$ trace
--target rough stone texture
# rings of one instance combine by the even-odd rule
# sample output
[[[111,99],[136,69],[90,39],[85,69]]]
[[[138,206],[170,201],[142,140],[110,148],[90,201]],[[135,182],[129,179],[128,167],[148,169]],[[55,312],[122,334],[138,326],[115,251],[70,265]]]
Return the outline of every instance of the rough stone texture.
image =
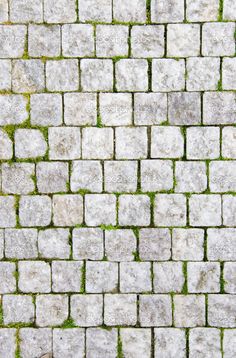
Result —
[[[232,0],[0,0],[0,327],[0,358],[7,358],[151,358],[235,358],[236,354],[236,135],[236,60],[235,55],[236,3]]]

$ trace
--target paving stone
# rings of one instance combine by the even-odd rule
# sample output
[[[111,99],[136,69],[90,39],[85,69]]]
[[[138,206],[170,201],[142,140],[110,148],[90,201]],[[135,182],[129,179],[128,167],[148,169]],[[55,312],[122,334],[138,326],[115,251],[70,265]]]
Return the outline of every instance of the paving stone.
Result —
[[[139,313],[140,323],[141,327],[164,326],[170,326],[172,323],[172,316],[171,299],[169,295],[153,295],[141,295],[139,299]]]
[[[220,195],[192,195],[189,200],[189,210],[190,212],[189,217],[191,226],[220,226],[222,222],[221,213],[221,199]]]
[[[203,24],[202,31],[202,52],[203,56],[233,56],[235,52],[235,42],[234,38],[235,24],[229,22],[227,23],[207,23]]]
[[[90,358],[96,357],[99,358],[115,358],[117,354],[117,340],[118,338],[117,329],[114,328],[109,330],[98,328],[88,328],[86,334],[86,345],[87,357]]]
[[[34,0],[36,1],[32,2],[29,0],[11,0],[9,9],[10,11],[10,21],[14,23],[23,23],[32,22],[39,23],[43,21],[43,7],[42,0]]]
[[[150,222],[150,198],[146,195],[121,195],[119,198],[119,210],[118,214],[119,220],[119,224],[122,226],[149,226]]]
[[[10,358],[14,358],[15,357],[16,343],[16,334],[17,330],[14,328],[1,328],[0,331],[0,353],[3,357],[6,356]]]
[[[70,160],[79,159],[81,155],[81,135],[80,128],[72,127],[65,127],[67,128],[59,127],[49,128],[48,132],[49,148],[49,158],[52,160]]]
[[[85,333],[83,329],[79,328],[73,328],[69,329],[54,329],[53,332],[53,355],[55,358],[59,358],[63,356],[65,356],[69,358],[78,358],[83,356],[84,355],[85,347],[84,349],[85,343]]]
[[[73,91],[78,90],[79,86],[79,78],[78,61],[74,59],[67,59],[65,60],[61,60],[55,61],[51,60],[46,62],[46,84],[47,90],[52,92],[59,91]]]
[[[3,306],[4,324],[27,323],[33,323],[34,321],[34,311],[35,311],[32,297],[29,295],[4,295],[3,298],[2,304]]]
[[[203,96],[203,123],[211,125],[224,124],[231,124],[235,123],[236,117],[235,113],[236,107],[236,100],[235,102],[236,94],[233,92],[206,92]]]
[[[69,234],[69,230],[67,229],[47,229],[45,230],[40,230],[38,236],[38,248],[40,257],[47,259],[55,258],[64,259],[68,259],[70,255]]]
[[[137,309],[136,305],[137,303],[137,299],[135,294],[106,294],[104,298],[104,323],[109,326],[116,326],[123,325],[132,326],[136,324],[137,320]]]
[[[49,358],[52,351],[52,330],[49,328],[23,328],[21,329],[20,330],[20,349],[21,355],[25,358],[32,358],[32,356],[38,357],[42,357],[45,355],[49,354]]]
[[[120,291],[123,293],[138,293],[147,292],[152,290],[151,275],[151,267],[150,263],[146,262],[121,262],[120,265]]]
[[[155,349],[155,358],[157,358],[160,356],[171,358],[174,358],[178,356],[180,358],[185,358],[186,356],[186,341],[185,332],[183,329],[171,328],[156,328],[154,329]]]
[[[174,298],[174,321],[175,327],[190,327],[205,326],[205,299],[204,295],[175,295]]]
[[[131,51],[132,57],[138,58],[153,57],[164,57],[164,26],[148,25],[144,26],[133,26],[131,30]]]
[[[25,92],[29,93],[42,92],[45,86],[44,75],[44,63],[40,60],[14,60],[12,64],[12,87],[14,92],[19,93]]]
[[[2,160],[6,159],[5,160],[11,159],[13,155],[13,144],[7,133],[3,130],[1,128],[0,133],[0,140],[1,144],[0,151],[0,159]]]
[[[120,127],[115,129],[116,141],[116,159],[142,159],[147,157],[147,149],[148,151],[147,144],[148,140],[147,135],[147,128],[143,127],[138,127],[130,128]]]
[[[236,339],[236,330],[234,329],[230,329],[228,330],[224,330],[223,344],[224,356],[226,358],[233,358],[236,352],[236,345],[235,347]]]
[[[127,56],[128,54],[128,30],[129,32],[128,26],[116,25],[98,25],[96,28],[96,57],[104,57]]]
[[[38,235],[36,229],[5,229],[5,257],[11,259],[30,259],[37,258],[38,254],[38,249],[37,245]]]
[[[85,221],[88,226],[111,225],[116,225],[116,196],[112,194],[89,194],[85,196]]]
[[[53,261],[52,266],[52,291],[55,292],[61,293],[62,292],[81,292],[82,272],[83,263],[78,261]]]
[[[218,0],[209,0],[211,1],[205,0],[196,0],[198,1],[191,0],[187,0],[186,15],[188,21],[193,22],[215,21],[219,20],[218,19],[219,8],[219,4]]]
[[[15,143],[15,153],[16,157],[20,159],[33,158],[41,157],[45,155],[47,150],[47,143],[42,132],[40,130],[36,129],[25,129],[21,128],[23,129],[17,129],[15,132],[15,138],[14,136]],[[9,145],[10,148],[10,142],[8,145]]]
[[[222,74],[222,85],[223,89],[228,90],[235,90],[236,88],[235,76],[236,72],[236,62],[234,58],[225,58],[223,59]]]
[[[104,161],[104,178],[105,190],[110,193],[115,192],[135,192],[137,189],[137,182],[138,180],[137,175],[138,165],[136,161]]]
[[[236,9],[235,2],[232,0],[226,0],[224,1],[223,10],[223,18],[226,20],[235,20],[236,18]]]
[[[53,222],[55,226],[74,226],[82,224],[83,218],[83,199],[81,195],[70,195],[72,194],[65,195],[61,195],[57,194],[59,195],[54,195],[53,200]]]
[[[12,164],[2,164],[2,192],[5,194],[28,194],[34,191],[35,187],[32,177],[35,173],[35,167],[33,163],[14,163]]]
[[[148,91],[148,65],[147,60],[141,59],[121,59],[115,64],[116,82],[117,91],[121,92],[122,91],[133,92]]]
[[[186,199],[184,195],[180,194],[157,194],[155,197],[154,220],[156,226],[182,226],[186,225]]]
[[[4,228],[13,227],[16,225],[16,215],[15,200],[13,196],[0,196],[0,228]]]
[[[81,228],[73,230],[73,258],[77,260],[102,260],[104,255],[103,250],[103,231],[99,228]]]
[[[72,0],[44,0],[44,19],[46,23],[66,23],[75,22],[77,18],[76,9],[76,5],[74,1]]]
[[[188,291],[191,293],[205,293],[203,292],[212,293],[216,293],[220,291],[220,263],[198,262],[193,263],[189,262],[187,267],[188,277]]]
[[[105,254],[108,260],[111,261],[125,262],[134,260],[134,253],[136,252],[137,246],[136,238],[133,231],[128,229],[117,229],[119,230],[105,231]]]
[[[20,95],[0,95],[0,105],[1,109],[0,118],[0,124],[1,126],[8,125],[15,125],[23,123],[27,118],[28,116],[26,108],[27,100],[24,96]]]
[[[226,262],[224,265],[224,290],[226,293],[230,293],[235,294],[236,292],[236,279],[235,275],[236,263],[234,262]]]
[[[19,209],[19,216],[20,222],[22,226],[30,227],[39,226],[48,226],[51,221],[51,200],[49,196],[43,195],[33,196],[23,196],[20,198]]]
[[[207,232],[208,237],[207,248],[207,256],[209,261],[217,261],[215,260],[224,261],[235,261],[236,259],[236,250],[235,229],[233,228],[223,228],[221,229],[208,229]]]
[[[7,22],[9,17],[9,13],[8,8],[9,10],[8,4],[8,0],[2,0],[0,7],[0,23],[2,23]]]
[[[171,238],[170,233],[168,229],[157,229],[152,228],[148,229],[140,229],[139,246],[139,252],[141,260],[149,261],[148,260],[154,261],[158,260],[159,261],[165,261],[170,259],[171,255]]]
[[[126,0],[114,0],[113,5],[113,15],[115,20],[119,22],[137,22],[144,23],[146,20],[146,4],[145,0],[133,0],[132,3],[130,1]]]
[[[203,260],[204,254],[204,231],[201,229],[190,229],[174,228],[172,234],[172,259],[174,260],[195,261],[199,261]]]
[[[109,126],[132,125],[132,95],[128,93],[102,93],[99,95],[100,103],[99,101],[100,109],[100,114],[103,126]]]
[[[216,161],[211,163],[209,167],[210,171],[210,187],[211,191],[216,192],[222,192],[222,193],[226,192],[235,191],[236,185],[236,177],[235,179],[236,174],[235,170],[236,166],[236,162],[234,161]]]
[[[118,264],[109,262],[87,262],[86,267],[86,293],[92,293],[117,292],[118,286]]]
[[[89,57],[94,55],[94,33],[93,26],[88,24],[70,24],[62,26],[62,52],[64,57],[84,57],[88,56]]]
[[[189,340],[190,348],[190,355],[188,355],[192,358],[209,357],[209,358],[213,355],[217,358],[221,358],[222,356],[221,350],[220,335],[220,331],[219,329],[211,328],[195,328],[190,330]]]
[[[66,125],[81,126],[92,125],[96,125],[97,121],[97,114],[96,95],[91,93],[64,93],[64,120]]]
[[[168,57],[181,57],[200,56],[200,28],[198,24],[169,24],[167,27],[167,53]]]
[[[0,25],[0,40],[2,45],[0,51],[0,57],[3,58],[19,58],[23,56],[25,46],[26,36],[26,26],[24,25],[18,25],[14,26],[8,25]]]
[[[176,162],[175,169],[175,177],[176,183],[175,188],[175,192],[184,192],[191,193],[189,192],[199,193],[204,191],[207,189],[207,185],[206,164],[203,162],[187,161],[180,161]]]
[[[10,293],[14,293],[16,289],[16,280],[15,276],[16,268],[15,263],[9,262],[0,262],[0,293],[3,294]]]
[[[152,192],[165,190],[169,190],[173,188],[173,166],[171,161],[167,160],[141,160],[141,188],[143,192]]]
[[[70,186],[72,191],[75,192],[82,190],[100,193],[102,192],[103,175],[102,170],[102,166],[100,161],[84,160],[79,161],[73,161],[72,166],[72,170],[70,180]]]
[[[113,85],[113,65],[112,60],[108,59],[84,59],[80,61],[81,77],[81,81],[82,91],[89,92],[108,91],[112,91]]]
[[[187,125],[200,124],[201,120],[201,102],[199,93],[195,92],[195,93],[182,92],[180,93],[170,93],[168,96],[168,105],[169,103],[168,111],[168,115],[170,124],[179,125]]]
[[[4,255],[4,230],[1,230],[0,228],[0,259],[2,259]]]
[[[177,59],[152,59],[152,90],[155,92],[160,92],[183,91],[185,88],[185,64],[184,60],[180,59],[176,60]]]
[[[31,108],[31,121],[32,125],[38,125],[47,127],[48,126],[56,126],[62,124],[62,98],[60,94],[55,94],[43,93],[41,94],[35,94],[31,96],[30,104]]]
[[[151,158],[178,158],[183,156],[184,152],[184,139],[180,129],[181,128],[169,126],[160,127],[154,126],[151,132]]]
[[[9,60],[0,60],[0,91],[2,91],[6,90],[6,91],[11,89],[11,61]]]
[[[80,0],[79,13],[79,20],[83,22],[89,21],[104,22],[111,22],[112,20],[112,1],[110,0],[103,0],[98,3],[96,0]]]
[[[216,127],[191,127],[187,129],[187,159],[215,159],[219,157],[220,153],[220,129]]]
[[[223,224],[226,226],[235,226],[236,220],[236,215],[235,211],[236,207],[236,197],[232,195],[225,195],[221,198],[223,199],[222,205],[223,213]]]
[[[21,292],[28,293],[49,293],[51,290],[51,271],[49,263],[41,261],[22,261],[18,263],[19,277],[18,285]]]
[[[173,292],[180,293],[182,290],[184,283],[183,267],[181,262],[165,262],[157,263],[155,262],[153,266],[153,273],[154,277],[153,281],[154,287],[154,292],[157,293],[168,293]]]
[[[120,337],[122,344],[122,351],[125,356],[132,358],[134,358],[140,355],[144,358],[146,358],[150,357],[151,349],[151,333],[150,329],[136,328],[122,328],[120,331]]]
[[[41,162],[36,165],[37,188],[40,193],[46,193],[67,192],[67,183],[69,179],[68,172],[68,164],[63,162]]]
[[[103,299],[102,295],[96,294],[92,294],[88,295],[73,295],[71,298],[71,316],[75,323],[82,327],[90,327],[102,325],[103,321]]]
[[[217,90],[220,77],[220,58],[203,58],[195,57],[193,58],[187,58],[187,89],[189,91],[204,91]]]
[[[53,294],[55,295],[38,295],[36,298],[36,322],[37,326],[41,327],[61,325],[67,319],[68,315],[68,299],[67,295]]]
[[[84,128],[82,131],[82,155],[83,159],[112,159],[113,155],[114,148],[113,138],[114,136],[112,128]]]
[[[167,98],[166,94],[158,93],[138,93],[134,95],[134,121],[136,125],[150,125],[161,124],[167,120]]]
[[[232,159],[236,159],[236,128],[232,127],[224,127],[222,131],[222,156],[225,158]]]
[[[236,305],[235,296],[233,295],[216,294],[218,295],[209,294],[211,295],[208,295],[208,322],[210,326],[231,328],[235,327],[235,319]]]
[[[60,27],[57,25],[48,26],[42,25],[29,25],[28,50],[30,57],[43,57],[41,56],[50,57],[55,57],[60,56],[61,49],[60,42]]]

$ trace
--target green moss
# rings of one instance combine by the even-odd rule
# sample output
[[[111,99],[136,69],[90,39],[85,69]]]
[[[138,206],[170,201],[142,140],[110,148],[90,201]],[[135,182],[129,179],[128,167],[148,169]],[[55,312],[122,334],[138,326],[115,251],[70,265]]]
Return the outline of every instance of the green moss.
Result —
[[[86,288],[86,269],[85,262],[84,262],[82,267],[81,270],[81,282],[80,293],[85,294]]]
[[[77,191],[76,194],[85,195],[85,194],[89,194],[92,192],[89,190],[85,189],[81,189]]]
[[[118,333],[117,351],[117,358],[124,358],[122,347],[122,343],[120,335],[120,330]]]
[[[103,127],[102,120],[100,116],[98,116],[97,119],[97,126],[98,128],[102,128]]]
[[[183,262],[183,264],[182,268],[185,281],[183,286],[182,291],[181,293],[185,295],[188,293],[188,289],[187,278],[188,280],[187,273],[187,262]]]
[[[63,329],[72,328],[76,327],[76,325],[73,319],[72,318],[68,318],[68,319],[64,321],[61,327]]]
[[[3,325],[3,309],[2,302],[1,300],[0,309],[0,325]]]
[[[219,82],[218,80],[217,91],[222,91],[223,90],[222,85],[222,78],[220,78]]]
[[[134,256],[134,261],[139,262],[141,262],[142,261],[140,257],[138,252],[136,251],[131,254]]]
[[[224,274],[223,276],[224,268],[224,264],[222,261],[220,264],[220,292],[221,294],[225,293],[224,287],[227,282],[224,279]]]
[[[146,9],[147,19],[147,23],[150,24],[151,22],[151,0],[147,0],[146,3]]]
[[[117,226],[109,225],[102,225],[99,227],[103,230],[112,231],[112,230],[116,230],[119,228]]]
[[[223,21],[223,14],[224,0],[219,0],[219,8],[218,17],[218,21]]]

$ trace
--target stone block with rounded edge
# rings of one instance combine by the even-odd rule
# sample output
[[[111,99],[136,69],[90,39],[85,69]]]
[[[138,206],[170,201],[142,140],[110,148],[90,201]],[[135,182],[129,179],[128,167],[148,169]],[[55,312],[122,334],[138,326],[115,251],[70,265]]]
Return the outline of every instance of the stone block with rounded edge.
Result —
[[[11,61],[7,59],[3,60],[0,60],[0,91],[6,91],[11,89]]]
[[[155,92],[161,92],[182,91],[185,89],[185,63],[183,59],[152,59],[152,90]]]
[[[38,357],[42,357],[45,355],[50,357],[50,354],[52,354],[52,330],[49,328],[21,328],[19,332],[20,345],[20,349],[21,355],[25,358],[32,358],[32,356]]]
[[[102,191],[103,176],[102,169],[102,165],[100,161],[90,160],[82,160],[78,161],[73,161],[72,165],[72,169],[71,173],[70,182],[71,191],[76,192],[82,190],[101,193]]]
[[[15,263],[11,262],[0,262],[0,294],[4,294],[13,293],[16,291],[16,276],[15,278],[16,267]]]
[[[9,25],[0,25],[0,41],[2,45],[0,49],[0,58],[19,58],[23,56],[25,47],[26,37],[26,33],[27,29],[25,25],[17,25],[13,26]]]
[[[0,331],[0,355],[1,353],[2,357],[15,358],[16,344],[16,334],[17,330],[14,328],[1,328]]]
[[[61,51],[60,40],[60,25],[54,25],[48,26],[31,24],[33,25],[29,25],[28,49],[29,56],[34,57],[55,57],[60,56]]]
[[[148,90],[148,64],[147,60],[143,59],[122,59],[115,63],[116,83],[116,87],[119,92],[125,91],[126,92],[139,92],[143,91],[143,92]]]
[[[101,22],[111,22],[112,20],[112,0],[103,0],[98,3],[96,0],[80,0],[79,9],[79,20],[82,22],[90,21]]]
[[[186,226],[186,213],[187,215],[186,199],[183,194],[158,194],[155,196],[154,219],[155,226]]]
[[[223,10],[223,18],[226,20],[235,20],[236,18],[236,5],[234,0],[226,0],[224,1]],[[228,356],[227,358],[229,358]]]
[[[234,161],[214,161],[212,162],[211,162],[209,167],[210,171],[210,190],[213,192],[218,192],[223,193],[228,192],[232,192],[236,190],[236,162]]]
[[[172,326],[172,314],[171,299],[170,295],[163,295],[149,294],[147,295],[140,295],[139,300],[139,313],[140,323],[141,327],[166,326]]]
[[[8,0],[2,0],[0,10],[0,23],[3,23],[8,21],[9,15],[9,11]]]
[[[120,292],[125,293],[138,293],[147,292],[152,290],[151,273],[151,267],[150,263],[146,262],[121,262],[120,265],[120,277],[119,275],[120,283]]]
[[[170,233],[168,229],[157,229],[152,228],[148,229],[141,229],[139,237],[139,253],[141,260],[149,261],[165,261],[171,259],[171,237]]]
[[[236,59],[234,58],[225,58],[223,59],[222,76],[222,86],[224,90],[235,90],[236,88],[236,83],[235,79],[236,75]]]
[[[183,156],[184,152],[184,139],[182,134],[180,128],[171,126],[165,126],[161,127],[153,126],[151,132],[151,158],[179,158]]]
[[[96,28],[96,56],[104,58],[108,57],[124,56],[128,56],[128,26],[116,25],[98,25]]]
[[[37,23],[41,23],[43,20],[43,1],[41,0],[29,1],[31,0],[11,0],[10,3],[9,9],[10,17],[10,21],[13,23],[28,23],[32,22]]]
[[[37,247],[38,234],[36,229],[5,229],[5,257],[9,259],[34,259],[38,257],[38,245]]]
[[[154,23],[158,22],[159,23],[165,23],[172,22],[176,23],[183,22],[184,18],[184,6],[185,8],[184,0],[153,0],[151,3],[151,21]]]
[[[187,21],[194,22],[218,21],[219,11],[219,1],[217,0],[187,0],[186,9],[186,15]]]
[[[204,256],[204,230],[200,229],[192,229],[178,228],[174,228],[172,234],[172,259],[176,261],[180,260],[187,261],[199,261],[203,260]]]
[[[127,125],[127,126],[132,124],[132,95],[129,93],[101,93],[99,96],[99,107],[102,124],[105,126],[118,126],[122,125],[123,126]]]
[[[236,197],[233,195],[223,195],[222,199],[223,199],[222,205],[223,213],[223,224],[226,226],[236,226]]]
[[[137,298],[135,294],[106,294],[104,297],[104,323],[109,326],[117,326],[121,325],[134,326],[137,321]]]
[[[168,115],[170,124],[177,125],[197,125],[201,123],[201,99],[200,94],[196,92],[192,93],[186,92],[178,92],[176,93],[170,93],[168,96]]]
[[[190,327],[205,326],[205,295],[195,295],[174,295],[174,323],[175,327]]]
[[[85,197],[85,219],[86,225],[90,226],[109,225],[116,225],[116,196],[112,194],[87,194]]]
[[[82,357],[85,353],[85,333],[84,329],[78,328],[72,328],[70,329],[54,329],[53,332],[53,354],[54,358],[61,358],[62,356],[67,357]]]
[[[220,263],[206,262],[189,262],[187,266],[188,278],[188,292],[193,293],[216,293],[220,292]]]
[[[189,357],[192,358],[209,357],[213,356],[216,358],[221,358],[222,356],[221,341],[221,333],[219,329],[213,328],[194,328],[190,330],[189,341],[189,346],[190,348],[189,353]]]
[[[18,286],[20,291],[26,293],[49,293],[51,290],[51,271],[49,263],[42,261],[20,261],[18,267],[19,275]]]
[[[81,81],[82,91],[87,92],[112,91],[113,87],[113,63],[111,59],[82,59],[80,63],[81,75]]]
[[[6,325],[10,324],[23,323],[33,323],[34,321],[35,310],[33,300],[31,296],[29,295],[4,295],[3,297],[2,304],[3,308],[4,324]]]
[[[135,93],[134,96],[134,119],[135,125],[150,125],[161,124],[167,120],[167,95],[162,93]]]
[[[70,255],[69,233],[69,229],[52,228],[51,229],[41,230],[39,231],[38,236],[38,248],[40,257],[46,259],[51,259],[55,258],[62,259],[68,259]]]
[[[76,7],[76,5],[74,0],[44,0],[44,21],[47,23],[66,23],[75,22],[77,18]]]
[[[236,352],[236,330],[230,329],[228,330],[224,330],[223,345],[224,357],[227,358],[232,358],[235,356]]]
[[[32,163],[14,163],[10,164],[4,163],[2,166],[2,192],[5,194],[28,194],[34,191],[35,187],[34,181],[33,181],[32,177],[35,173],[35,165]]]
[[[234,124],[236,120],[236,93],[228,91],[229,92],[221,92],[205,92],[203,95],[203,123],[210,125],[230,124]]]
[[[49,128],[48,132],[49,148],[49,156],[50,160],[71,160],[80,159],[81,155],[81,133],[80,128],[74,127],[57,127],[53,128]]]
[[[83,220],[83,197],[80,195],[70,195],[72,194],[64,195],[59,195],[59,194],[53,196],[53,222],[55,226],[74,226],[82,224]]]
[[[17,129],[15,132],[14,141],[15,139],[15,154],[17,158],[21,159],[34,158],[41,157],[45,155],[47,150],[47,143],[43,134],[40,130],[36,129],[27,129],[21,128],[23,129]]]
[[[167,29],[167,53],[168,57],[183,57],[200,56],[200,28],[199,24],[168,24]]]
[[[113,328],[108,330],[100,328],[88,328],[86,332],[86,344],[87,358],[94,358],[92,357],[101,358],[115,358],[117,355],[117,346],[118,334],[117,329]]]
[[[40,94],[35,94],[31,95],[30,104],[31,124],[33,125],[46,126],[44,127],[51,126],[57,126],[62,124],[62,98],[61,94],[55,94],[44,93]]]
[[[84,128],[82,131],[82,159],[112,159],[113,155],[114,148],[114,134],[112,128]]]
[[[160,25],[146,25],[144,26],[133,26],[131,30],[131,51],[132,57],[136,58],[140,58],[163,57],[164,55],[164,26]]]
[[[212,294],[208,295],[208,322],[209,326],[228,328],[235,328],[236,326],[235,318],[236,314],[236,302],[235,295],[217,294]]]
[[[13,145],[12,141],[9,137],[7,133],[7,132],[3,131],[5,130],[0,129],[0,140],[1,144],[0,151],[0,159],[3,160],[11,159],[13,155]]]
[[[69,180],[69,174],[68,163],[64,162],[41,162],[36,164],[36,170],[37,186],[39,193],[48,193],[67,192],[67,183]]]
[[[199,195],[195,194],[190,197],[189,202],[189,218],[191,226],[219,226],[222,224],[221,211],[221,199],[220,195]]]
[[[153,266],[153,270],[154,280],[153,278],[154,292],[157,293],[172,293],[170,292],[180,293],[182,290],[184,284],[185,278],[184,280],[183,267],[182,262],[158,262],[160,263],[155,262]]]
[[[207,232],[207,256],[209,261],[235,261],[236,259],[236,230],[233,228],[223,228],[221,229],[208,229]]]
[[[0,95],[0,106],[1,110],[0,115],[0,125],[2,126],[14,124],[15,125],[23,123],[26,119],[27,119],[28,115],[26,107],[27,103],[27,99],[22,95],[8,94],[10,95]]]
[[[103,296],[98,294],[94,294],[86,295],[80,294],[82,295],[71,295],[71,317],[74,321],[76,325],[83,327],[95,327],[103,324]]]
[[[93,26],[89,24],[68,24],[62,26],[62,52],[64,57],[89,57],[94,56],[94,33]]]
[[[96,94],[90,93],[64,93],[64,120],[66,125],[79,126],[96,125],[97,121],[97,113]]]
[[[187,81],[186,83],[188,91],[204,91],[217,90],[220,77],[220,58],[214,58],[194,57],[187,59]]]
[[[171,358],[185,358],[186,356],[186,336],[185,331],[184,329],[172,328],[155,328],[154,331],[155,356],[155,358],[162,357],[160,356]]]
[[[139,354],[142,358],[149,358],[151,353],[151,331],[150,329],[138,328],[121,328],[120,333],[120,338],[122,345],[122,351],[125,356],[132,358],[138,357]]]
[[[141,188],[143,192],[152,192],[156,191],[169,190],[173,188],[173,165],[171,161],[167,160],[141,160]]]
[[[224,127],[222,130],[222,155],[224,158],[231,159],[236,159],[236,128],[234,127]]]
[[[57,61],[53,60],[46,62],[46,86],[47,90],[51,92],[60,91],[75,91],[79,89],[79,77],[78,60],[74,59],[65,59]]]
[[[202,31],[202,55],[205,56],[234,56],[235,52],[235,38],[234,40],[235,24],[232,22],[228,22],[224,23],[220,22],[216,22],[214,23],[207,23],[203,24]]]
[[[132,127],[128,128],[124,127],[119,127],[115,129],[116,141],[115,149],[116,153],[116,159],[145,159],[147,156],[148,147],[147,146],[148,142],[147,131],[147,127]]]
[[[58,293],[71,292],[75,292],[79,293],[81,291],[82,273],[83,262],[81,261],[53,261],[52,264],[52,291]]]
[[[118,214],[119,220],[119,225],[124,226],[149,226],[151,218],[150,215],[150,198],[146,195],[121,195],[119,198],[119,210]]]
[[[13,227],[16,225],[16,215],[15,200],[14,196],[0,196],[0,228],[4,228]]]
[[[224,265],[224,291],[227,293],[236,294],[236,279],[235,274],[236,266],[236,262],[226,262]]]
[[[36,323],[38,327],[55,326],[62,325],[64,321],[68,318],[68,296],[66,295],[52,294],[54,295],[37,295],[36,300]]]
[[[36,60],[33,59],[29,60],[14,60],[12,64],[12,88],[14,92],[19,93],[27,92],[28,93],[42,92],[45,87],[44,72],[44,63],[40,60]]]
[[[87,262],[86,265],[86,293],[100,293],[109,292],[113,293],[117,292],[118,288],[118,264],[113,262]]]
[[[137,240],[135,235],[133,231],[128,229],[119,229],[117,230],[105,231],[105,255],[109,261],[125,262],[134,260],[134,255],[137,249]]]
[[[72,239],[73,245],[73,259],[78,260],[102,260],[104,255],[103,242],[103,231],[99,228],[75,228],[73,231],[73,235]]]
[[[131,2],[128,0],[114,0],[113,3],[113,14],[114,20],[118,21],[119,22],[134,22],[145,23],[146,21],[146,1],[144,0],[134,0]]]
[[[220,128],[216,127],[191,127],[187,129],[187,159],[217,159],[220,154]]]
[[[113,192],[135,192],[137,189],[137,182],[138,180],[137,175],[138,165],[136,161],[104,161],[104,175],[105,191],[112,193]]]
[[[175,192],[180,192],[178,193],[184,192],[191,193],[189,192],[199,193],[204,191],[207,189],[207,185],[206,164],[203,162],[187,161],[177,161],[175,168],[175,180],[176,178]]]

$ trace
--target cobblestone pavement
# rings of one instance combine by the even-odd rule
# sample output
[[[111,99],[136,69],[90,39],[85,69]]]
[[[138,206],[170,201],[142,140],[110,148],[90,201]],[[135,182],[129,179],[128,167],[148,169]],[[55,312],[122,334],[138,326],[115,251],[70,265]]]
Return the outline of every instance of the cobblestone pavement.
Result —
[[[236,22],[236,0],[0,0],[0,246],[0,358],[236,358],[236,59],[235,54]]]

